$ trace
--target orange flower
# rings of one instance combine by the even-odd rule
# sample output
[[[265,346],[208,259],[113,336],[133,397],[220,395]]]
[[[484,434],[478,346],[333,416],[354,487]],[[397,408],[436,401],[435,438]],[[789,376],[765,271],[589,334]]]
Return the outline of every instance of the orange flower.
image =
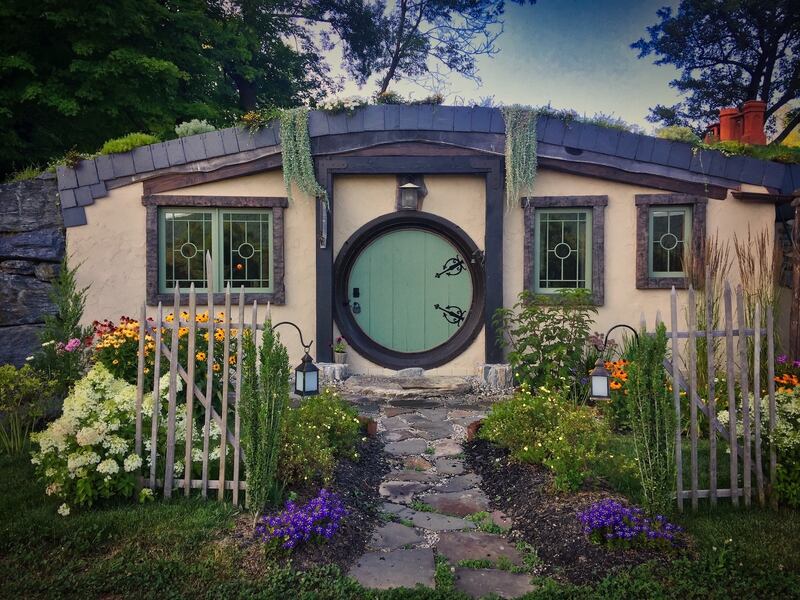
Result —
[[[620,382],[616,381],[611,381],[610,384],[610,388],[613,390],[618,390],[622,388],[622,384]]]

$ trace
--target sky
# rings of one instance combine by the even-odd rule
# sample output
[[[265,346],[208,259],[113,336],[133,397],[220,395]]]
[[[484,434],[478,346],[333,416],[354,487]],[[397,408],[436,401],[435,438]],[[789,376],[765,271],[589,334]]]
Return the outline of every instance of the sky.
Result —
[[[677,6],[677,0],[538,0],[536,4],[523,6],[507,3],[504,31],[496,44],[500,52],[494,57],[481,57],[478,63],[482,83],[478,85],[457,75],[448,76],[447,104],[452,104],[455,99],[474,100],[490,95],[503,104],[517,103],[538,106],[550,103],[555,108],[571,108],[589,116],[599,113],[611,114],[651,131],[655,126],[645,120],[649,108],[659,103],[670,105],[678,100],[678,95],[667,84],[679,74],[672,66],[654,66],[652,57],[637,60],[637,52],[628,45],[646,34],[646,27],[659,21],[655,12],[663,5]],[[409,82],[402,82],[389,88],[419,98],[428,94],[425,90]],[[376,90],[373,82],[360,89],[354,83],[347,83],[343,94],[369,96]]]

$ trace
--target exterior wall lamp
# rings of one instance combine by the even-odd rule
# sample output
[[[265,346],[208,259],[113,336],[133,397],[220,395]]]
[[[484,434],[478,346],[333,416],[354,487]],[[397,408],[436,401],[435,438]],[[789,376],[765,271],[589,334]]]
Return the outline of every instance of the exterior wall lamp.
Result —
[[[319,391],[319,370],[314,364],[313,360],[309,352],[313,341],[307,344],[305,342],[301,330],[295,323],[288,321],[283,321],[272,326],[272,331],[283,325],[290,325],[297,331],[300,338],[300,342],[304,349],[304,355],[300,364],[295,369],[294,389],[296,394],[302,397],[318,395]]]
[[[399,210],[419,210],[420,200],[420,193],[421,187],[411,182],[409,182],[399,186],[400,197],[399,200]]]
[[[632,327],[626,324],[617,324],[610,328],[604,337],[602,346],[596,346],[600,354],[590,374],[591,387],[590,400],[594,402],[598,400],[606,400],[610,398],[610,385],[609,383],[610,375],[605,366],[604,353],[607,348],[610,333],[617,328],[625,328],[629,330],[633,333],[636,344],[638,345],[639,339],[638,332]]]

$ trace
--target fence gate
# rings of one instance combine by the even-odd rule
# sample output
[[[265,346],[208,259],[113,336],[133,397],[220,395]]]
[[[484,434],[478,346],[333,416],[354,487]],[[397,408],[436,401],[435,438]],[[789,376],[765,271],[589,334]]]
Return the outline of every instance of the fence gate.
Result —
[[[671,331],[667,334],[671,340],[672,360],[665,360],[665,369],[671,374],[677,425],[675,447],[677,474],[677,502],[679,510],[683,510],[684,500],[689,499],[693,509],[697,509],[699,498],[707,498],[711,506],[716,506],[718,498],[729,498],[735,506],[742,497],[745,505],[751,505],[753,496],[753,476],[758,503],[764,506],[769,485],[776,477],[776,454],[773,445],[769,449],[769,480],[765,481],[762,448],[761,381],[763,342],[766,337],[766,376],[769,416],[768,426],[770,435],[775,431],[776,417],[775,400],[773,311],[771,306],[766,307],[765,328],[761,327],[762,307],[755,303],[749,329],[741,285],[736,290],[737,329],[733,322],[733,295],[730,285],[726,282],[723,293],[724,330],[715,330],[711,294],[706,294],[704,309],[705,323],[697,323],[696,292],[690,285],[686,305],[688,331],[679,331],[677,293],[673,286],[671,293]],[[709,434],[708,489],[699,489],[698,456],[698,410],[707,418]],[[684,489],[681,414],[681,392],[685,392],[689,398],[690,480],[689,490]],[[717,439],[722,439],[730,447],[729,468],[730,484],[728,488],[718,488]],[[698,388],[698,358],[704,359],[707,366],[707,402],[701,398]],[[728,427],[724,426],[717,418],[716,395],[719,391],[727,397]],[[688,382],[679,369],[679,340],[686,340],[686,362]],[[724,356],[725,390],[716,390],[717,364]],[[704,339],[705,357],[698,357],[697,340]],[[712,289],[707,275],[706,290]],[[737,379],[740,389],[737,399],[736,386]],[[736,430],[741,416],[741,432]],[[752,380],[749,368],[752,355]],[[750,392],[754,397],[751,411]],[[776,502],[774,496],[770,495],[771,504]],[[741,461],[741,488],[739,473]]]
[[[182,489],[187,497],[193,489],[199,489],[204,498],[216,488],[219,501],[224,499],[226,490],[231,490],[233,504],[240,504],[240,491],[247,490],[242,472],[243,451],[240,446],[240,420],[239,407],[241,392],[242,340],[245,328],[253,334],[258,330],[256,302],[252,305],[249,326],[245,320],[244,286],[239,291],[237,317],[235,323],[232,316],[230,283],[225,289],[223,313],[215,315],[212,263],[210,253],[206,258],[207,287],[206,291],[208,318],[197,311],[197,294],[192,283],[188,296],[188,309],[182,317],[179,290],[175,289],[172,307],[172,318],[165,318],[164,309],[160,301],[154,321],[147,321],[145,303],[140,310],[136,410],[135,450],[146,465],[148,457],[143,454],[143,400],[146,394],[152,394],[153,403],[149,436],[149,477],[141,478],[140,484],[153,490],[163,489],[164,498],[170,498],[174,490]],[[185,401],[185,444],[183,450],[183,475],[176,480],[176,427],[179,393]],[[160,423],[164,402],[159,385],[163,367],[168,368],[168,379],[166,424]],[[150,343],[153,354],[153,387],[145,389],[148,347]],[[212,447],[212,422],[219,433],[217,468],[215,474],[209,471],[216,449]],[[186,365],[182,365],[179,359],[179,348],[182,338],[186,338]],[[201,422],[202,443],[195,449],[192,433]],[[159,455],[159,432],[166,431],[163,457]],[[199,479],[192,477],[193,466],[200,463],[201,475]],[[198,383],[197,363],[207,371]],[[214,344],[222,342],[222,353]],[[232,350],[232,336],[236,346]],[[183,385],[179,391],[179,377]],[[198,344],[198,333],[203,343]]]

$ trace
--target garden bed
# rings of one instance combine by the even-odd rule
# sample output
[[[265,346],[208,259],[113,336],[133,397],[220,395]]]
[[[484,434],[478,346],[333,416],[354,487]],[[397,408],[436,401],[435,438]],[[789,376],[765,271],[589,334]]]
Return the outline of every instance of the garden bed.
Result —
[[[311,542],[300,545],[290,553],[281,551],[280,556],[273,557],[291,563],[295,569],[305,570],[318,566],[335,564],[345,572],[364,551],[373,531],[380,520],[380,505],[382,500],[378,492],[379,485],[389,469],[382,443],[375,438],[369,438],[357,446],[358,460],[341,459],[336,465],[333,481],[325,488],[339,496],[347,512],[347,516],[342,520],[340,528],[330,540],[322,542]],[[264,560],[263,543],[254,536],[252,515],[245,513],[238,517],[233,535],[246,556],[247,570],[261,574],[268,563]],[[303,503],[314,497],[319,490],[318,485],[298,491],[297,503]]]
[[[598,581],[613,571],[652,560],[667,560],[665,553],[647,549],[611,549],[594,544],[587,539],[577,518],[577,513],[585,509],[591,504],[605,498],[616,498],[626,504],[626,500],[606,490],[589,490],[570,494],[552,492],[552,475],[545,467],[511,460],[506,450],[483,440],[477,440],[465,446],[467,464],[482,477],[481,487],[495,508],[500,509],[513,520],[512,534],[535,547],[542,562],[540,573],[557,579],[579,584]]]

